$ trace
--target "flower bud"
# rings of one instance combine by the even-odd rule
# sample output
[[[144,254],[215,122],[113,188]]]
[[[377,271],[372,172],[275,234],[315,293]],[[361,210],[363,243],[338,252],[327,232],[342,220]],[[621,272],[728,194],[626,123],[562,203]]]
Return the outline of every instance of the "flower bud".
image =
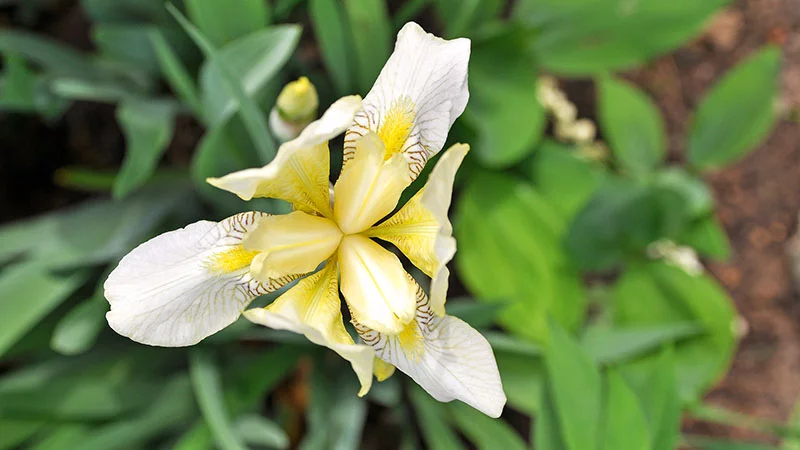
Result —
[[[274,134],[282,141],[287,141],[297,137],[302,130],[316,117],[318,108],[318,96],[314,86],[306,77],[302,77],[297,80],[289,83],[284,87],[279,95],[275,106],[270,113],[269,120],[270,126]]]

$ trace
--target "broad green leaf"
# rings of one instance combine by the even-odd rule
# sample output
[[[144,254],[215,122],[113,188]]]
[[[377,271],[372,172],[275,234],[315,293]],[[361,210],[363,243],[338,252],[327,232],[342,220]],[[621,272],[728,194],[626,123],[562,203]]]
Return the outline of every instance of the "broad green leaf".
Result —
[[[588,203],[576,216],[567,235],[566,247],[575,262],[587,270],[604,270],[613,267],[630,258],[635,259],[641,258],[650,244],[662,238],[673,238],[679,235],[687,226],[691,218],[689,209],[691,205],[684,192],[667,185],[643,184],[621,179],[609,179],[594,195]]]
[[[143,25],[117,24],[95,24],[92,29],[93,40],[98,49],[103,56],[137,70],[144,70],[150,73],[155,73],[159,70],[156,56],[150,40],[149,35],[155,27]]]
[[[600,364],[611,364],[642,355],[663,347],[663,345],[683,339],[702,335],[704,328],[695,322],[678,322],[667,324],[660,324],[625,328],[602,326],[591,326],[585,329],[581,342],[583,348]]]
[[[537,190],[553,207],[561,213],[565,221],[569,222],[586,204],[601,185],[606,175],[603,169],[577,155],[573,147],[548,139],[540,144],[530,162],[529,173]]]
[[[527,414],[533,415],[541,410],[541,388],[545,381],[545,373],[541,355],[532,355],[527,352],[518,352],[506,346],[499,346],[494,340],[493,348],[503,384],[503,388],[508,400],[508,405]]]
[[[730,257],[732,250],[727,236],[725,231],[713,213],[705,217],[697,219],[688,226],[688,228],[675,240],[680,244],[687,245],[693,248],[701,254],[705,256],[720,260],[726,260]]]
[[[195,406],[192,400],[192,388],[186,376],[175,376],[163,386],[160,393],[152,403],[151,407],[139,415],[129,419],[116,421],[93,430],[89,434],[87,438],[79,442],[81,450],[126,450],[139,447],[153,449],[152,445],[145,445],[152,439],[169,431],[183,426],[197,414]]]
[[[50,235],[56,227],[56,224],[60,216],[57,212],[21,221],[0,225],[0,264],[4,264],[17,257],[33,251],[40,246],[42,237]]]
[[[63,301],[76,289],[82,284],[85,278],[84,274],[74,274],[67,276],[58,276],[50,273],[44,264],[36,262],[27,262],[6,269],[0,273],[0,296],[3,300],[0,304],[0,357],[4,354],[7,350],[39,321]]]
[[[391,46],[391,30],[387,8],[385,0],[343,0],[350,28],[352,30],[356,56],[356,70],[357,91],[363,95],[369,91],[390,54]]]
[[[4,109],[28,111],[35,111],[36,107],[37,82],[35,73],[27,65],[26,61],[19,56],[13,53],[7,53],[3,61],[2,83],[0,85],[0,108]]]
[[[355,86],[354,79],[355,74],[353,70],[355,64],[353,50],[353,37],[344,12],[338,0],[309,0],[309,13],[312,19],[312,24],[325,66],[330,74],[338,95],[342,96],[352,92]]]
[[[764,140],[776,123],[777,115],[777,99],[780,80],[781,50],[777,47],[768,47],[741,63],[718,82],[700,103],[691,124],[688,145],[688,160],[694,167],[705,170],[718,168],[742,158]]]
[[[195,83],[187,68],[183,64],[161,31],[157,29],[152,29],[149,34],[149,38],[159,64],[161,72],[173,91],[183,103],[187,105],[198,118],[203,119],[204,114]]]
[[[269,15],[269,4],[262,0],[237,0],[235,5],[225,0],[183,0],[190,19],[206,37],[212,45],[219,48],[242,37],[261,30],[267,26]]]
[[[224,67],[253,105],[256,98],[290,58],[298,42],[300,35],[300,28],[294,25],[280,25],[248,35],[233,42],[222,48],[216,53],[218,61],[210,57],[200,70],[199,81],[206,120],[209,125],[217,126],[225,122],[238,111],[246,112],[234,91],[220,88],[225,86],[225,74],[220,67]]]
[[[693,220],[713,213],[713,205],[714,207],[713,195],[709,186],[702,180],[686,172],[686,170],[680,167],[672,166],[659,171],[653,176],[653,185],[674,191],[682,197],[685,204],[684,210],[684,214]]]
[[[482,303],[470,298],[460,299],[449,298],[447,304],[447,314],[460,318],[474,328],[488,328],[494,323],[498,313],[502,308],[501,304]]]
[[[456,402],[446,405],[457,428],[475,445],[478,450],[491,450],[495,449],[514,450],[526,450],[526,444],[510,425],[503,421],[491,418],[463,403]]]
[[[126,140],[126,155],[121,169],[115,181],[113,192],[115,198],[122,198],[145,183],[149,177],[153,174],[162,155],[172,138],[174,126],[174,117],[175,111],[170,103],[151,100],[152,101],[127,101],[120,104],[117,110],[117,120],[122,130]]]
[[[536,414],[533,429],[534,437],[533,435],[534,447],[537,450],[570,450],[567,445],[564,439],[558,413],[556,407],[551,387],[547,383],[543,383],[540,388],[541,406]]]
[[[241,117],[263,162],[268,162],[276,155],[276,144],[269,132],[265,116],[256,103],[247,93],[240,76],[229,64],[195,26],[190,23],[174,6],[168,4],[167,8],[208,59],[210,64],[219,75],[222,89],[230,94],[241,110]],[[295,29],[295,34],[299,35],[299,30],[292,26],[287,26],[287,30]]]
[[[74,307],[60,320],[53,333],[50,345],[53,350],[65,355],[74,355],[82,353],[90,349],[94,344],[100,333],[106,326],[105,314],[108,310],[108,304],[104,296],[103,282],[107,278],[108,270],[101,277],[93,296]]]
[[[552,321],[550,339],[546,352],[545,363],[550,389],[565,442],[570,450],[579,450],[595,448],[600,437],[599,430],[602,406],[602,385],[599,371],[595,364],[573,338],[562,328]]]
[[[503,168],[516,164],[532,152],[542,136],[546,121],[545,113],[537,98],[536,87],[536,77],[532,63],[524,50],[525,36],[513,29],[487,40],[477,41],[473,44],[469,78],[471,100],[464,117],[476,131],[477,139],[474,143],[476,155],[486,167]],[[503,67],[503,71],[497,71],[497,67]]]
[[[460,450],[464,449],[457,435],[452,431],[447,423],[445,406],[430,397],[430,395],[416,385],[412,385],[408,392],[411,402],[414,406],[420,428],[426,444],[430,450]]]
[[[299,447],[302,450],[314,450],[319,449],[344,450],[360,448],[361,436],[366,416],[366,402],[357,397],[358,387],[349,365],[338,359],[326,364],[324,358],[316,358],[317,364],[311,378],[311,397],[307,414],[308,430]]]
[[[227,409],[223,398],[221,381],[218,369],[212,357],[205,349],[193,349],[190,354],[189,372],[198,405],[218,445],[225,450],[246,450],[245,446],[233,430]]]
[[[65,99],[113,103],[119,102],[125,99],[131,99],[144,95],[140,92],[132,91],[129,86],[113,81],[105,81],[85,80],[74,78],[58,77],[52,79],[49,83],[49,87],[53,93]]]
[[[433,0],[435,5],[445,27],[444,36],[448,38],[455,38],[472,35],[480,35],[482,28],[487,27],[503,12],[505,4],[502,0]]]
[[[285,431],[275,423],[259,415],[248,414],[240,417],[235,421],[234,426],[235,432],[245,443],[263,446],[276,449],[285,449],[289,447],[289,438]]]
[[[45,422],[33,420],[21,420],[12,419],[8,420],[0,420],[0,450],[10,450],[16,448],[20,448],[22,443],[27,440],[47,424]]]
[[[163,24],[169,22],[169,15],[164,8],[164,0],[117,0],[110,2],[107,0],[81,0],[81,6],[94,23],[128,23],[135,22],[158,23]]]
[[[724,374],[731,360],[736,342],[734,333],[736,316],[731,300],[722,288],[706,275],[692,276],[680,269],[661,262],[653,262],[630,267],[615,285],[613,299],[614,322],[620,326],[640,326],[673,324],[694,321],[703,327],[705,332],[700,336],[678,342],[675,347],[675,354],[681,398],[691,400],[700,395]]]
[[[564,230],[564,224],[558,214],[526,183],[506,175],[477,172],[471,176],[456,207],[454,225],[460,248],[456,255],[456,268],[468,289],[481,301],[503,303],[505,306],[498,316],[499,323],[517,335],[541,341],[546,340],[547,330],[546,317],[549,312],[556,314],[561,322],[573,327],[583,315],[585,302],[578,274],[571,268],[563,253],[559,242]]]
[[[99,77],[98,69],[89,58],[79,52],[50,39],[26,32],[6,29],[0,31],[0,54],[12,53],[17,54],[36,64],[51,74],[78,77],[84,79],[95,79]]]
[[[89,426],[84,424],[67,424],[53,427],[43,438],[30,447],[33,450],[62,450],[66,448],[75,447],[85,440],[89,433]]]
[[[665,156],[666,136],[664,123],[657,108],[648,96],[629,83],[609,77],[603,77],[598,81],[599,89],[598,111],[600,123],[616,160],[621,167],[634,174],[640,174],[650,172],[662,162]]]
[[[186,183],[166,178],[155,180],[136,193],[121,201],[89,201],[71,210],[61,212],[48,232],[39,238],[40,242],[36,242],[32,256],[52,267],[73,267],[108,261],[119,257],[152,235],[153,229],[181,202],[185,205],[191,205],[193,199]]]
[[[651,450],[651,440],[647,421],[638,398],[625,381],[618,373],[612,370],[607,373],[605,381],[606,391],[604,415],[604,428],[602,450]]]
[[[535,30],[537,34],[532,43],[532,49],[539,63],[549,71],[566,75],[588,75],[629,68],[677,47],[702,31],[713,14],[730,0],[711,0],[699,2],[694,0],[650,1],[602,0],[521,0],[515,4],[512,16]]]

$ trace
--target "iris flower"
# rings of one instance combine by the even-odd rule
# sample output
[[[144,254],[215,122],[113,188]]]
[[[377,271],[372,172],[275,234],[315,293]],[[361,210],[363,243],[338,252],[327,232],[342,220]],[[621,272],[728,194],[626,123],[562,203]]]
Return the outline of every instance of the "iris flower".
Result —
[[[189,346],[226,327],[243,315],[256,324],[302,334],[315,344],[326,346],[350,362],[360,382],[362,396],[370,389],[373,374],[382,381],[399,368],[439,401],[461,400],[490,416],[499,417],[506,401],[492,349],[484,337],[460,319],[445,314],[445,303],[449,273],[446,266],[457,250],[448,216],[455,174],[470,147],[461,143],[451,146],[440,158],[423,188],[394,214],[402,193],[421,172],[429,158],[441,151],[450,128],[468,102],[467,75],[470,41],[464,38],[447,41],[424,32],[416,23],[407,23],[399,33],[395,49],[363,103],[358,96],[344,97],[333,104],[320,119],[308,125],[297,138],[282,145],[275,159],[265,167],[240,171],[207,182],[247,200],[256,197],[278,198],[290,202],[295,211],[283,216],[247,211],[218,222],[201,221],[158,236],[140,245],[122,259],[105,283],[105,295],[111,306],[106,318],[113,330],[137,342],[159,346]],[[330,190],[328,141],[345,131],[343,168],[334,186]],[[398,256],[377,242],[389,242],[431,279],[429,297],[407,272]],[[298,282],[265,308],[245,309],[254,298],[280,288],[294,281]],[[355,342],[345,328],[339,294],[340,289],[361,342]]]

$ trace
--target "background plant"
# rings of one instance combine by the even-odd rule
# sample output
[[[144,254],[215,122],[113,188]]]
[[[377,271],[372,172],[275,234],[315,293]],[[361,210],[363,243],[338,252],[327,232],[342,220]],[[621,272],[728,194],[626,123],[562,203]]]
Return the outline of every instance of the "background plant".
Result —
[[[374,426],[399,435],[398,448],[494,448],[668,450],[682,443],[704,449],[764,448],[680,435],[682,414],[753,427],[786,438],[786,449],[800,440],[797,426],[761,422],[703,405],[702,397],[726,371],[736,347],[738,320],[730,298],[712,277],[685,264],[689,248],[706,258],[729,258],[730,249],[702,175],[741,158],[765,138],[775,124],[780,50],[769,46],[742,61],[708,91],[692,115],[684,161],[668,160],[663,120],[648,95],[616,74],[685,44],[728,2],[723,0],[517,0],[414,0],[394,3],[381,0],[249,0],[224,1],[82,0],[95,50],[88,54],[19,28],[0,30],[3,63],[1,109],[58,121],[74,101],[110,102],[126,143],[125,159],[114,174],[65,167],[58,175],[64,185],[100,193],[81,205],[0,228],[0,448],[274,448],[358,448]],[[459,177],[452,217],[459,248],[454,265],[456,278],[448,311],[485,331],[495,350],[509,401],[506,420],[494,421],[462,404],[438,404],[400,374],[376,386],[366,399],[356,398],[357,384],[343,362],[296,336],[250,326],[244,321],[190,350],[146,348],[124,340],[106,328],[102,281],[121,255],[151,236],[202,218],[214,220],[254,207],[204,184],[204,178],[270,162],[278,146],[265,120],[283,84],[307,75],[318,89],[322,106],[347,93],[366,93],[389,54],[394,33],[410,19],[445,37],[471,37],[470,104],[448,140],[470,143],[474,149]],[[159,165],[180,117],[192,117],[206,130],[187,166]],[[592,122],[582,121],[550,77],[591,79],[596,87],[598,140]],[[20,21],[36,19],[38,0],[16,6]],[[286,211],[287,205],[262,198],[254,208],[270,212]]]

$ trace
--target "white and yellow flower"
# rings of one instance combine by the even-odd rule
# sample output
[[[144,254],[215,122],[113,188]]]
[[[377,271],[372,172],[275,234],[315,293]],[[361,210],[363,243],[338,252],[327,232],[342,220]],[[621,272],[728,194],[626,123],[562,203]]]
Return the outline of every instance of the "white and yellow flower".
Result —
[[[373,373],[382,381],[398,367],[440,401],[460,400],[493,417],[500,416],[506,400],[492,350],[485,338],[461,320],[445,314],[448,272],[446,265],[455,254],[456,246],[448,216],[455,174],[470,147],[459,143],[444,152],[423,188],[393,215],[402,193],[420,173],[428,159],[442,150],[449,128],[467,104],[467,66],[470,48],[468,39],[446,41],[424,32],[417,24],[409,23],[400,31],[394,52],[363,102],[356,96],[342,98],[293,140],[282,145],[274,161],[262,168],[245,170],[207,181],[246,200],[256,197],[278,198],[290,202],[296,211],[279,217],[255,212],[242,213],[217,223],[202,221],[159,236],[137,247],[121,261],[104,285],[111,307],[107,321],[118,333],[145,344],[167,346],[191,346],[235,321],[241,313],[249,320],[268,327],[301,333],[316,344],[329,347],[351,363],[365,394],[371,386]],[[345,131],[345,164],[330,194],[328,140]],[[372,239],[393,243],[409,260],[432,279],[430,298],[406,272],[398,257]],[[297,283],[266,308],[245,309],[252,299],[299,279]],[[340,289],[362,342],[357,344],[346,331],[340,307]]]

